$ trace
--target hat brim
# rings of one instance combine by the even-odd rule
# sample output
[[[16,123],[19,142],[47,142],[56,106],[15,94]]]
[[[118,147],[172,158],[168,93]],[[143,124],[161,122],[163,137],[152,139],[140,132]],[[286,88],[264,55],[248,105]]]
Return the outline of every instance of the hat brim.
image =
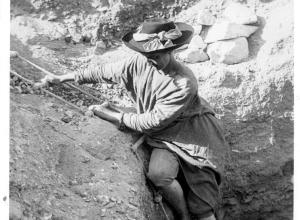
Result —
[[[169,47],[153,51],[145,51],[143,47],[144,41],[140,42],[134,41],[133,36],[134,32],[130,32],[125,35],[122,39],[122,40],[126,46],[135,51],[145,54],[150,54],[163,52],[167,52],[178,48],[185,44],[189,43],[193,35],[194,30],[193,27],[185,23],[179,22],[175,23],[175,24],[182,33],[182,36],[174,40],[172,40],[173,45]]]

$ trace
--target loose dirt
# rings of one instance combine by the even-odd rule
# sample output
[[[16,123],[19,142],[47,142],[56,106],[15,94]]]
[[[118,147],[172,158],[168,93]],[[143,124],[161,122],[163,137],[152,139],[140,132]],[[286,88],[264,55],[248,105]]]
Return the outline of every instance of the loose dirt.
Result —
[[[147,188],[141,166],[130,149],[130,145],[136,138],[130,135],[119,132],[114,126],[97,118],[90,118],[79,114],[51,98],[28,94],[22,94],[11,92],[11,122],[10,175],[10,219],[150,219],[159,219],[162,215],[157,206],[152,203],[152,196]],[[66,114],[71,116],[71,121],[66,123],[61,120]]]

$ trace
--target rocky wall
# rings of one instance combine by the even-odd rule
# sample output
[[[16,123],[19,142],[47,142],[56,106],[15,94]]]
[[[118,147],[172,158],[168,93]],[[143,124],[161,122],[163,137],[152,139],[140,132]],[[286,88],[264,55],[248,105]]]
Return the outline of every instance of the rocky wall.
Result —
[[[223,120],[226,131],[226,137],[231,149],[231,160],[227,167],[227,171],[224,175],[225,179],[223,187],[223,197],[224,219],[293,219],[293,205],[293,146],[294,132],[293,128],[294,122],[293,109],[294,103],[293,50],[293,5],[291,1],[274,1],[267,4],[261,3],[254,6],[251,1],[244,5],[255,11],[259,19],[259,29],[248,38],[249,44],[249,56],[245,61],[235,65],[231,65],[209,62],[204,62],[200,64],[188,64],[198,77],[199,83],[199,93],[213,105],[219,116]],[[219,14],[226,8],[225,4]],[[201,7],[199,2],[195,7]]]
[[[155,0],[149,1],[143,0],[139,1],[135,0],[96,0],[90,1],[74,0],[53,0],[49,1],[37,0],[31,0],[23,1],[11,0],[11,15],[16,18],[12,24],[23,26],[26,22],[35,24],[33,28],[37,35],[46,35],[51,39],[64,39],[68,42],[78,43],[82,42],[95,44],[98,41],[110,42],[115,39],[117,40],[127,32],[138,26],[142,21],[156,17],[169,18],[177,14],[182,10],[187,8],[197,1],[177,0],[176,1],[170,0],[161,1]],[[30,40],[33,35],[28,35],[24,40]],[[54,26],[49,33],[47,30],[49,26]],[[13,28],[11,32],[17,31]]]

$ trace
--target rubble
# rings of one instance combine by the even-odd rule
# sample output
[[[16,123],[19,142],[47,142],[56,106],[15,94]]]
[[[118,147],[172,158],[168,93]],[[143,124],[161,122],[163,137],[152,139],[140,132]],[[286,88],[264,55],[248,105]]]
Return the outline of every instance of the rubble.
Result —
[[[216,22],[216,17],[207,9],[191,11],[195,14],[197,12],[193,27],[194,27],[194,35],[187,47],[189,48],[186,51],[182,46],[176,56],[182,61],[189,63],[203,62],[209,59],[214,63],[235,64],[241,62],[247,58],[249,54],[247,39],[245,39],[255,32],[259,28],[256,26],[249,25],[257,22],[257,17],[254,11],[247,7],[238,3],[231,3],[225,9],[221,17]],[[203,30],[202,25],[210,27]],[[208,43],[210,48],[205,53]],[[239,39],[243,36],[243,40]]]

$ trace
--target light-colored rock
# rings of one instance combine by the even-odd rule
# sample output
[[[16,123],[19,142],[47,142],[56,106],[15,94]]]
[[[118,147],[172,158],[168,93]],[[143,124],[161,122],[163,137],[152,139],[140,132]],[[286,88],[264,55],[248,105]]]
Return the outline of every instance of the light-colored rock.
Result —
[[[216,63],[235,64],[240,62],[247,58],[249,54],[248,43],[246,38],[245,37],[241,37],[235,39],[223,41],[219,41],[208,45],[207,52],[212,62]]]
[[[200,10],[196,19],[196,23],[198,24],[210,26],[214,24],[216,20],[216,17],[212,15],[212,13],[207,10],[201,10],[201,12]]]
[[[202,29],[202,25],[195,25],[194,27],[193,25],[194,31],[194,35],[199,35],[201,33]]]
[[[256,31],[259,28],[255,26],[245,25],[233,23],[226,21],[222,21],[217,23],[208,29],[204,42],[209,43],[215,42],[221,40],[231,39],[241,37],[248,37]]]
[[[224,10],[223,15],[223,17],[227,19],[231,22],[241,24],[252,24],[257,22],[257,17],[254,11],[247,7],[247,6],[237,3],[232,3]]]
[[[196,49],[204,49],[208,46],[207,45],[203,40],[201,36],[197,35],[195,35],[191,40],[190,44],[189,44],[188,48],[193,49],[191,48]]]
[[[189,48],[188,49],[181,52],[177,55],[179,60],[190,63],[194,63],[201,62],[205,61],[209,59],[208,55],[202,50],[201,49]]]

